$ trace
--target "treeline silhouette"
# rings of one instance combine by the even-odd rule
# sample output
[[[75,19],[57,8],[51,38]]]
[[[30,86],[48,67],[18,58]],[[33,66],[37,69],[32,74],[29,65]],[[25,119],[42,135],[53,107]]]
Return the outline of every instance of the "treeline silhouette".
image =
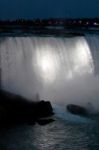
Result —
[[[81,27],[79,26],[92,27],[90,26],[95,27],[99,27],[99,18],[78,18],[76,19],[39,19],[27,20],[23,19],[13,20],[0,20],[0,27],[9,26],[19,26],[17,25],[22,26],[38,26],[42,27],[49,26],[63,26],[72,27],[70,26],[75,27]]]

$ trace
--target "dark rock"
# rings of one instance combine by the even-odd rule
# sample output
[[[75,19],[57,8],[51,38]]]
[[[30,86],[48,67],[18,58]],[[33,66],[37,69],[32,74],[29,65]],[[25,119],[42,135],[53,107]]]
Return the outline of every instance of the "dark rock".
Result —
[[[77,115],[83,116],[87,116],[88,114],[87,110],[83,107],[78,105],[70,104],[67,105],[67,110],[71,113]]]
[[[18,95],[13,94],[3,90],[0,90],[0,122],[4,124],[12,123],[10,124],[17,123],[24,123],[33,124],[39,119],[44,117],[48,117],[53,115],[53,110],[50,102],[48,101],[40,101],[36,102],[30,101],[27,99]]]
[[[50,102],[48,101],[45,102],[43,99],[42,102],[41,100],[38,104],[37,102],[36,109],[36,113],[38,117],[42,118],[43,117],[47,117],[53,115],[53,112],[52,107]],[[41,112],[42,112],[42,113],[41,114]]]
[[[40,119],[36,122],[40,125],[44,125],[54,122],[52,121],[56,121],[55,120],[51,118],[49,119]]]

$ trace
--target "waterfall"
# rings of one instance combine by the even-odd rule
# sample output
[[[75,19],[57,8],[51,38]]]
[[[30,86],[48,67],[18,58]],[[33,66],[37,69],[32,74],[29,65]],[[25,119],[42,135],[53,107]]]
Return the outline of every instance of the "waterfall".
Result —
[[[30,99],[35,99],[35,95],[39,95],[41,99],[49,100],[53,103],[59,103],[60,105],[64,104],[65,105],[69,103],[75,103],[79,104],[86,105],[87,102],[91,101],[96,109],[99,109],[98,99],[99,95],[99,77],[98,73],[99,73],[98,67],[99,63],[99,36],[89,36],[85,37],[83,36],[81,37],[66,38],[44,37],[8,37],[2,38],[1,36],[0,43],[0,68],[1,86],[2,88],[17,94],[21,95]]]

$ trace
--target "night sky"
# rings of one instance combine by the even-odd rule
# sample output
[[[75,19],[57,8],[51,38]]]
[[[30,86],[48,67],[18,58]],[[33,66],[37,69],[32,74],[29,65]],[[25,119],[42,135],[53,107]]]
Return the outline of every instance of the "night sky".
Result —
[[[0,19],[16,19],[23,18],[27,19],[38,18],[62,18],[69,17],[67,18],[88,17],[99,17],[99,0],[0,0]]]

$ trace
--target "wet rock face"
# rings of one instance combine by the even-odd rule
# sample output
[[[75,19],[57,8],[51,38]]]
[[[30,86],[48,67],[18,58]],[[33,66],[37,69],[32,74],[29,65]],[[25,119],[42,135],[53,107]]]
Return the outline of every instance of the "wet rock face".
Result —
[[[22,97],[8,92],[3,90],[0,90],[0,122],[5,123],[5,124],[8,123],[28,123],[33,124],[31,123],[37,122],[37,120],[41,118],[45,118],[53,115],[53,110],[50,102],[49,101],[45,101],[33,102],[26,99]]]

